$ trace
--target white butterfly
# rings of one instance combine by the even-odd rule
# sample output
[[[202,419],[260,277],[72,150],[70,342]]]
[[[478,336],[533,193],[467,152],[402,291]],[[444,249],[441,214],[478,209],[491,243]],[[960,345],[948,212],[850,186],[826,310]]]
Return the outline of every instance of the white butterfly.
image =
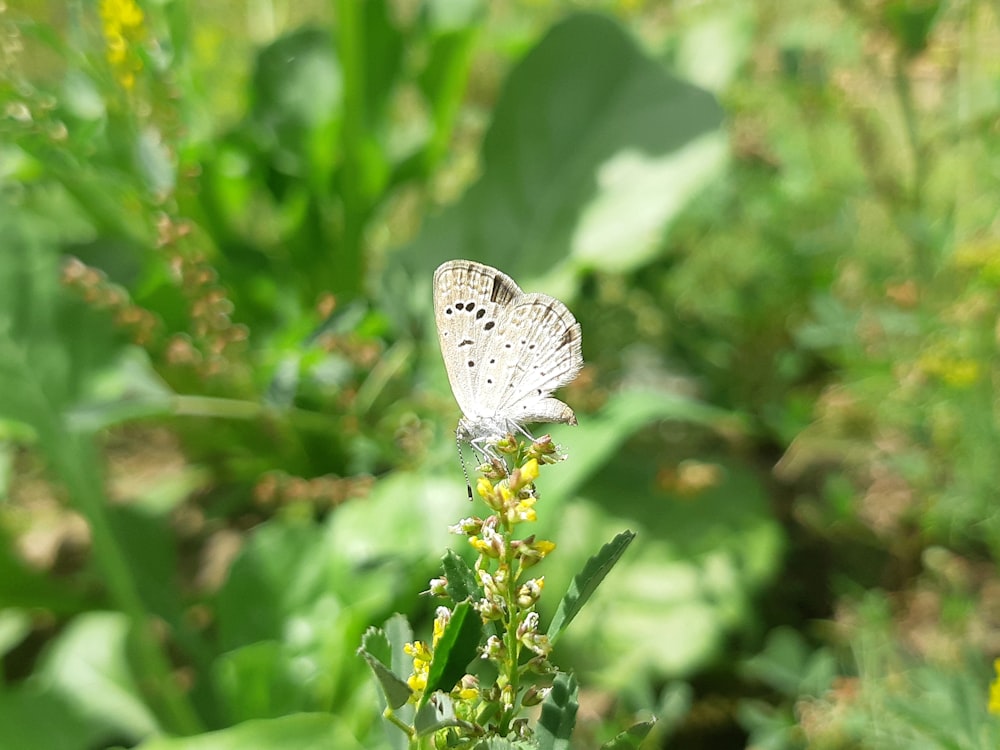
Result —
[[[457,436],[491,457],[488,446],[516,430],[530,437],[522,425],[537,422],[577,423],[573,410],[550,393],[574,380],[582,366],[581,327],[563,302],[541,293],[524,293],[510,277],[494,268],[469,260],[452,260],[441,265],[434,274],[433,289],[435,316],[440,346],[451,388],[463,415],[458,424]]]

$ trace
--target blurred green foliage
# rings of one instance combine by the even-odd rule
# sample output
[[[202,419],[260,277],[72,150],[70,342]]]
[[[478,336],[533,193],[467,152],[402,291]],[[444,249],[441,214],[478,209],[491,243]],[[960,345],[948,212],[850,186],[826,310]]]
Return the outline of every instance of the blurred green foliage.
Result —
[[[595,748],[640,717],[660,716],[644,747],[995,748],[1000,720],[987,712],[989,664],[1000,652],[996,467],[1000,233],[997,226],[1000,14],[988,1],[850,0],[578,3],[350,0],[290,6],[106,1],[49,5],[11,1],[0,13],[0,748],[389,747],[357,648],[365,629],[399,611],[426,626],[430,605],[419,595],[452,540],[445,528],[468,511],[451,433],[457,415],[440,365],[430,314],[430,275],[439,261],[462,256],[497,265],[525,286],[562,297],[582,322],[587,369],[566,393],[582,424],[551,431],[571,456],[541,488],[540,533],[560,543],[560,567],[545,571],[548,586],[561,592],[597,545],[628,525],[638,540],[560,643],[555,656],[589,691],[574,746]]]

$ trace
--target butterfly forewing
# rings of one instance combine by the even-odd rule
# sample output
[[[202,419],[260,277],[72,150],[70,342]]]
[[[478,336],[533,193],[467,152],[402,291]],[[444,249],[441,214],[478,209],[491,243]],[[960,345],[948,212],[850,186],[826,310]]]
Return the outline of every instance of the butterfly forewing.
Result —
[[[451,387],[463,415],[474,418],[492,415],[494,405],[481,398],[479,382],[493,379],[490,374],[482,375],[486,367],[495,373],[496,357],[485,356],[496,346],[495,336],[506,316],[505,311],[516,298],[523,296],[523,292],[510,277],[492,268],[470,261],[457,260],[445,263],[438,268],[434,277],[434,300],[435,316],[444,363]]]

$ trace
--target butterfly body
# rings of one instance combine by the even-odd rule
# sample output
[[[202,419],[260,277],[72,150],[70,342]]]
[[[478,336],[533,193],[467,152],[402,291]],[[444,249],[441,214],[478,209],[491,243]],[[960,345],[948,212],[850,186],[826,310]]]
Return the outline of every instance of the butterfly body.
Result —
[[[494,442],[515,430],[524,432],[523,425],[538,422],[577,423],[571,407],[550,395],[554,390],[573,381],[582,366],[580,325],[562,302],[544,294],[524,293],[509,276],[490,266],[463,259],[443,263],[434,274],[434,309],[440,344],[449,382],[462,413],[457,436],[479,447]]]

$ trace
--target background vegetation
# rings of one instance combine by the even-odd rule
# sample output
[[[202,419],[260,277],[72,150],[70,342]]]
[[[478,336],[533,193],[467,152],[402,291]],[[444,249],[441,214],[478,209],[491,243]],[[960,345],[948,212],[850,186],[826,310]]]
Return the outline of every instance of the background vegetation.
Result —
[[[639,717],[660,717],[650,748],[992,748],[1000,746],[1000,719],[989,714],[992,659],[1000,654],[1000,519],[997,490],[1000,305],[1000,14],[986,0],[912,0],[485,2],[450,0],[232,4],[180,0],[47,3],[10,0],[0,13],[0,748],[387,747],[370,679],[355,652],[365,628],[399,611],[429,628],[430,604],[421,596],[467,503],[451,434],[458,415],[443,373],[430,314],[430,277],[438,262],[460,256],[498,265],[524,285],[563,298],[582,322],[587,370],[565,394],[581,426],[552,431],[571,459],[546,473],[539,530],[560,545],[545,578],[559,592],[590,553],[625,526],[640,536],[553,655],[586,688],[575,747],[593,747]]]

